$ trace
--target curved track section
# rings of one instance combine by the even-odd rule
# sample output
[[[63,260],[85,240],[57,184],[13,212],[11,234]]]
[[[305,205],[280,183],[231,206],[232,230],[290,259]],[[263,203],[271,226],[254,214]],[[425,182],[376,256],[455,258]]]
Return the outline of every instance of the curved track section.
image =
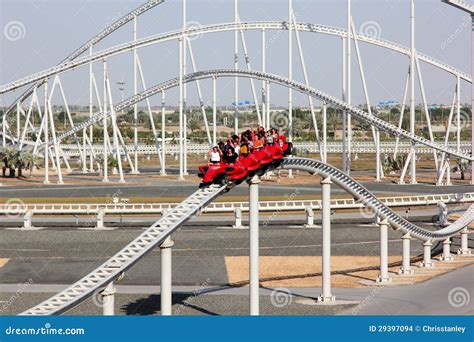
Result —
[[[132,266],[153,248],[161,243],[172,233],[201,209],[224,192],[227,187],[224,186],[213,185],[207,188],[200,189],[167,213],[130,243],[95,270],[64,290],[40,304],[22,313],[22,315],[43,315],[60,314],[65,312],[84,300],[96,290],[106,285],[115,279]]]
[[[227,69],[215,69],[188,74],[183,77],[183,83],[215,77],[240,77],[264,80],[290,88],[328,103],[338,108],[343,109],[346,114],[351,114],[361,120],[377,128],[396,136],[409,139],[413,143],[422,144],[435,150],[449,154],[463,159],[472,160],[471,156],[467,154],[412,134],[363,111],[356,107],[348,104],[342,100],[299,82],[277,75],[258,71]],[[179,85],[179,78],[175,78],[154,86],[120,103],[115,106],[115,111],[119,112],[149,97]],[[58,141],[70,136],[80,131],[84,128],[99,122],[104,117],[102,112],[95,115],[91,118],[79,124],[67,132],[58,135]],[[107,115],[111,115],[108,111]]]
[[[95,45],[120,28],[132,20],[158,5],[162,4],[165,0],[150,0],[131,11],[108,26],[69,55],[62,60],[58,65],[61,65],[74,60],[84,53],[91,47]],[[6,110],[4,115],[8,115],[15,107],[17,102],[22,102],[32,94],[34,89],[40,86],[44,83],[45,79],[43,79],[32,85],[19,96]],[[16,138],[11,134],[5,136],[15,143]]]
[[[275,21],[258,21],[254,22],[249,22],[227,23],[203,26],[198,28],[194,27],[186,30],[179,30],[161,34],[154,35],[125,43],[97,52],[90,56],[86,56],[78,58],[73,61],[68,61],[56,66],[14,81],[0,87],[0,94],[13,90],[31,83],[36,82],[57,74],[73,69],[91,62],[99,60],[139,48],[162,42],[179,39],[183,34],[191,37],[204,34],[240,30],[259,30],[263,29],[274,30],[288,30],[288,26],[287,22]],[[296,29],[302,32],[313,32],[341,37],[342,38],[347,37],[347,30],[336,27],[306,23],[295,23]],[[410,56],[412,51],[403,45],[374,37],[357,33],[354,37],[360,41],[375,45]],[[468,74],[441,61],[422,53],[417,52],[418,59],[442,69],[467,81],[472,83],[472,79]]]
[[[304,158],[285,158],[281,164],[281,168],[302,170],[313,173],[317,173],[324,177],[330,177],[333,182],[352,195],[355,199],[360,201],[366,206],[370,208],[380,217],[388,220],[392,227],[405,233],[409,233],[414,237],[423,241],[432,240],[443,240],[457,233],[474,220],[474,205],[471,205],[461,217],[449,226],[437,231],[432,231],[421,228],[409,222],[394,212],[390,209],[361,184],[335,167],[316,160]]]
[[[113,281],[142,258],[148,252],[163,241],[196,213],[220,195],[226,190],[226,186],[211,185],[210,187],[198,190],[164,216],[124,248],[95,270],[72,285],[44,302],[22,313],[22,315],[43,315],[60,314],[65,312],[84,300],[95,291]],[[438,240],[447,238],[463,229],[468,224],[474,220],[474,205],[471,205],[461,218],[452,224],[438,231],[429,231],[412,224],[392,211],[359,183],[333,166],[311,159],[290,157],[283,160],[280,166],[283,168],[301,170],[319,174],[325,177],[331,177],[331,180],[367,206],[371,208],[382,218],[386,218],[394,228],[410,234],[414,237],[423,240]]]

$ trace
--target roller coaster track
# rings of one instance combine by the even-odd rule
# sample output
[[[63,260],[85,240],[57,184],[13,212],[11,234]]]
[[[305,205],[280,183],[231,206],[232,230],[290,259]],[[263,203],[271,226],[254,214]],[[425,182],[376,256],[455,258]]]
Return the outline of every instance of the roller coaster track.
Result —
[[[217,77],[237,77],[252,78],[269,81],[273,83],[288,87],[300,92],[311,96],[338,108],[343,109],[345,114],[351,114],[355,117],[377,128],[387,132],[394,136],[404,137],[408,139],[413,143],[421,144],[438,151],[453,155],[463,159],[472,160],[470,155],[431,141],[422,137],[411,134],[407,131],[397,127],[363,111],[333,96],[324,93],[314,88],[306,86],[305,84],[277,75],[258,71],[227,69],[215,69],[188,74],[183,77],[183,82],[185,83],[208,78]],[[161,92],[179,85],[179,78],[175,78],[154,86],[119,103],[115,107],[115,111],[119,112],[149,97]],[[58,141],[80,131],[84,128],[99,122],[103,119],[104,113],[100,112],[89,119],[79,124],[67,132],[58,135]],[[108,111],[107,115],[111,115]]]
[[[240,30],[258,30],[262,29],[275,30],[288,30],[288,23],[279,21],[257,21],[255,22],[248,22],[226,23],[210,25],[199,27],[193,27],[186,30],[179,30],[161,34],[154,35],[125,43],[97,52],[90,56],[86,56],[72,60],[68,60],[63,63],[56,66],[39,72],[9,83],[0,87],[0,94],[8,92],[31,83],[46,79],[51,76],[73,69],[91,62],[99,60],[128,51],[139,48],[162,42],[178,39],[184,34],[191,37],[211,33]],[[336,36],[342,38],[347,36],[347,30],[341,28],[324,25],[305,23],[294,23],[295,29],[304,32],[313,32]],[[360,33],[356,33],[354,38],[360,41],[379,46],[410,56],[411,52],[409,48],[397,43],[366,35]],[[417,52],[418,59],[433,65],[461,78],[468,82],[472,82],[471,78],[468,74],[434,58],[422,53]]]
[[[47,315],[64,313],[87,298],[95,291],[105,286],[116,279],[137,262],[148,252],[161,243],[171,234],[200,210],[204,208],[226,190],[226,186],[212,185],[210,187],[198,190],[177,206],[171,210],[125,247],[96,269],[66,289],[36,306],[22,313],[22,315]],[[405,233],[409,233],[414,237],[424,241],[429,240],[440,240],[454,235],[474,220],[474,205],[470,206],[466,212],[456,221],[450,225],[438,231],[430,231],[412,224],[392,211],[359,183],[333,166],[312,159],[291,157],[284,159],[281,163],[281,168],[301,170],[319,174],[323,177],[330,177],[332,181],[371,209],[381,218],[386,218],[392,227]]]
[[[108,26],[73,52],[62,60],[58,65],[60,65],[74,60],[84,53],[91,47],[95,45],[120,28],[132,20],[158,5],[163,3],[165,0],[149,0],[117,20]],[[40,80],[23,92],[7,109],[4,115],[8,115],[15,107],[18,102],[22,102],[32,94],[34,89],[40,86],[44,83],[45,79],[40,79]],[[17,141],[13,134],[10,134],[5,136],[12,141]]]

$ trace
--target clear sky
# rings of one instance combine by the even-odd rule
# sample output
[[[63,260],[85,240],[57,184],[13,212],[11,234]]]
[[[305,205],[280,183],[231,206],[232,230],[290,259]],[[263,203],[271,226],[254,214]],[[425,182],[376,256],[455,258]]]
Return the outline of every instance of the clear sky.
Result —
[[[0,83],[3,84],[53,66],[103,28],[144,1],[139,0],[0,0]],[[416,28],[417,49],[469,73],[470,69],[470,17],[438,0],[416,0],[417,23]],[[353,16],[356,29],[406,46],[410,45],[410,23],[409,0],[353,0]],[[385,49],[361,43],[360,47],[367,79],[371,103],[389,100],[401,101],[408,64],[408,57]],[[342,46],[340,38],[312,33],[300,33],[311,85],[340,98],[342,82]],[[148,87],[178,75],[178,43],[174,41],[141,49],[139,53]],[[198,69],[233,68],[233,32],[206,35],[192,41],[193,48]],[[293,0],[297,21],[346,27],[346,0]],[[138,36],[142,37],[179,29],[182,25],[181,0],[168,0],[138,19]],[[192,26],[233,21],[233,0],[188,0],[188,21]],[[422,62],[421,68],[429,103],[451,103],[455,84],[455,77]],[[288,15],[287,0],[240,0],[240,16],[242,21],[270,20],[285,21]],[[287,56],[288,32],[268,32],[267,71],[284,76],[288,75]],[[69,103],[87,105],[88,99],[87,66],[61,75]],[[133,73],[131,52],[110,59],[109,68],[112,82],[125,81],[125,98],[133,94],[132,77]],[[260,31],[245,32],[252,68],[261,69]],[[132,25],[127,25],[99,44],[95,51],[133,39]],[[218,105],[227,105],[233,102],[233,82],[229,79],[218,81]],[[362,85],[353,49],[353,103],[363,103]],[[287,102],[287,89],[275,86],[271,92],[271,103],[284,106]],[[252,99],[249,81],[243,79],[240,86],[241,100]],[[294,38],[294,79],[303,80]],[[470,102],[470,86],[462,81],[461,96],[463,102]],[[211,81],[203,83],[204,101],[211,103]],[[194,85],[188,85],[189,103],[198,103]],[[307,106],[307,98],[298,94],[294,96],[296,105]],[[168,101],[170,105],[177,105],[177,90],[169,92]],[[102,76],[101,63],[96,63],[94,70],[99,84]],[[2,105],[8,105],[16,93],[2,95]],[[114,84],[114,99],[121,100],[118,85]],[[154,97],[151,102],[158,104],[160,98]],[[241,68],[246,68],[241,54]],[[19,29],[19,34],[12,29],[12,25]],[[417,90],[417,102],[421,99]],[[53,101],[59,104],[59,96]]]

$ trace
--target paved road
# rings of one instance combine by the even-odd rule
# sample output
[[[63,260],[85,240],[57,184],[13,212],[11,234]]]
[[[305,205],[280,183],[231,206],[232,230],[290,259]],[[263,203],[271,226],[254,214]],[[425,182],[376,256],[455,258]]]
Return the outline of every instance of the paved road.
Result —
[[[105,185],[99,181],[95,184],[77,186],[69,185],[46,185],[40,184],[21,186],[4,186],[0,188],[0,197],[7,198],[42,198],[46,197],[59,198],[88,197],[110,197],[114,194],[118,194],[122,197],[130,198],[135,197],[186,197],[197,189],[197,182],[180,182],[170,179],[165,180],[157,180],[152,182],[145,180],[139,184],[109,184]],[[474,191],[474,186],[464,185],[441,187],[426,184],[408,185],[403,185],[388,183],[378,183],[370,182],[363,185],[376,194],[422,194],[464,193]],[[298,195],[320,195],[320,182],[315,180],[312,184],[287,185],[263,182],[260,188],[260,196],[288,196],[298,190]],[[248,188],[244,185],[240,185],[224,196],[248,196]],[[332,194],[347,194],[341,189],[334,187]]]
[[[139,228],[124,227],[116,230],[108,231],[96,231],[61,228],[35,231],[0,230],[0,258],[11,259],[6,265],[0,268],[0,283],[22,283],[31,279],[36,284],[66,284],[71,283],[92,270],[115,253],[143,231]],[[220,285],[229,283],[224,256],[247,256],[249,243],[248,230],[232,229],[220,222],[199,222],[186,225],[172,236],[175,243],[173,250],[174,285],[196,285],[207,279],[211,285]],[[293,225],[275,225],[262,227],[260,240],[261,256],[321,256],[321,229],[309,229]],[[333,224],[332,245],[332,255],[379,255],[378,230],[374,224],[350,223]],[[159,284],[160,264],[159,249],[155,248],[127,273],[122,284],[135,285]],[[400,233],[390,230],[390,254],[400,255],[401,251]],[[413,243],[412,254],[418,254],[422,251],[420,243]],[[433,228],[432,224],[426,223],[426,227]]]

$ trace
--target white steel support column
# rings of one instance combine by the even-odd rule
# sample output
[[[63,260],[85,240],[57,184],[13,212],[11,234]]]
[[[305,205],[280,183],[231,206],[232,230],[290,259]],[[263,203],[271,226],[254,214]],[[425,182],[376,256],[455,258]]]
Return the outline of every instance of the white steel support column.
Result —
[[[239,110],[238,105],[239,99],[238,101],[239,93],[239,82],[238,77],[234,77],[234,131],[236,135],[239,131]],[[237,70],[239,69],[239,42],[238,31],[237,28],[234,32],[234,69]],[[234,0],[234,21],[236,24],[239,20],[238,11],[238,0]]]
[[[114,314],[114,306],[115,302],[114,299],[114,295],[116,291],[113,282],[110,282],[100,294],[102,299],[103,307],[103,315],[106,316],[113,316]]]
[[[262,80],[261,96],[262,104],[261,116],[262,118],[262,126],[268,129],[270,128],[270,124],[267,120],[266,109],[266,81]],[[262,54],[261,58],[262,58],[261,62],[262,66],[261,69],[264,74],[266,71],[266,32],[265,28],[262,28],[261,33],[261,44]]]
[[[183,160],[183,175],[188,175],[187,166],[187,83],[184,83],[183,86],[183,145],[183,152],[182,156]],[[182,49],[183,47],[182,58],[182,66],[183,70],[181,74],[186,75],[187,71],[187,43],[186,45],[187,36],[183,34]],[[187,0],[183,0],[182,15],[182,29],[184,33],[187,26]]]
[[[44,143],[45,148],[44,151],[44,166],[45,172],[43,184],[48,184],[50,183],[49,178],[49,130],[48,125],[49,127],[48,118],[48,81],[47,79],[44,83],[44,110],[43,114],[44,126],[44,136],[45,134]]]
[[[379,276],[376,281],[379,283],[386,283],[391,281],[388,271],[388,230],[389,224],[386,218],[379,223],[380,228],[380,272]]]
[[[347,65],[346,50],[346,38],[343,37],[342,40],[342,92],[341,96],[343,101],[347,102],[347,78],[346,73],[347,75],[347,70],[346,63]],[[345,173],[347,169],[347,133],[346,135],[347,129],[347,116],[345,112],[346,111],[342,111],[342,169]]]
[[[457,152],[460,152],[461,134],[461,103],[460,92],[461,88],[460,77],[461,76],[457,75],[456,82],[456,148]]]
[[[20,102],[17,102],[16,107],[16,136],[18,142],[20,139]]]
[[[104,113],[103,118],[103,178],[102,182],[109,182],[108,175],[108,148],[107,141],[108,137],[107,116],[107,107],[108,109],[107,100],[107,62],[105,58],[103,61],[103,81],[104,85],[103,98],[103,109]]]
[[[474,156],[474,81],[472,81],[471,84],[471,156]],[[471,28],[471,76],[473,80],[474,78],[474,13],[472,14],[471,15],[471,23],[472,21]],[[471,184],[474,184],[474,161],[472,162],[471,163]]]
[[[427,268],[435,267],[434,266],[431,256],[431,250],[432,244],[431,240],[430,240],[423,242],[423,262],[420,263],[420,267]]]
[[[93,115],[93,65],[92,60],[89,64],[89,117],[90,119]],[[94,162],[93,141],[93,125],[90,125],[89,130],[90,155],[89,158],[89,168],[90,172],[94,172]],[[89,58],[92,54],[92,44],[89,49]]]
[[[184,151],[183,146],[183,105],[184,98],[183,100],[183,47],[184,41],[182,36],[179,39],[179,180],[184,180],[184,174],[183,155]]]
[[[327,163],[327,104],[325,101],[323,104],[323,111],[322,115],[323,125],[323,130],[322,135],[323,133],[323,139],[322,143],[323,151],[322,155],[323,157],[323,162],[326,163]]]
[[[408,89],[410,78],[410,68],[409,68],[406,79],[401,107],[400,115],[399,119],[398,128],[401,129],[402,127],[406,101]],[[397,136],[395,139],[395,144],[393,158],[395,159],[397,158],[398,148],[400,137]]]
[[[136,102],[133,107],[133,130],[134,152],[134,169],[135,167],[134,173],[137,174],[139,173],[138,166],[138,109],[138,105]],[[135,47],[133,50],[133,79],[134,95],[138,93],[138,83],[137,60],[137,50]],[[133,21],[133,37],[135,43],[137,39],[137,18],[138,17],[134,16]],[[153,138],[156,139],[156,136]]]
[[[321,210],[322,218],[322,292],[317,300],[321,302],[328,302],[335,301],[335,297],[331,294],[331,186],[332,182],[329,176],[326,178],[321,180],[322,192],[322,206]]]
[[[162,156],[161,169],[161,173],[160,173],[162,176],[166,175],[166,132],[165,127],[166,123],[165,114],[165,104],[166,100],[165,93],[166,92],[162,91],[162,95],[161,102],[162,105],[161,110],[161,150]]]
[[[216,124],[217,118],[217,78],[215,75],[212,79],[212,89],[213,95],[212,99],[213,111],[213,128],[212,133],[213,141],[213,146],[217,146],[217,122]]]
[[[292,0],[288,0],[288,78],[291,82],[293,78],[293,45],[292,41],[293,39],[292,34],[293,29],[292,8]],[[288,87],[288,141],[291,142],[293,141],[293,91],[291,87]],[[293,176],[291,168],[288,172],[288,177],[292,178]]]
[[[446,238],[443,242],[443,253],[440,259],[440,260],[445,261],[449,261],[453,260],[453,255],[452,257],[450,249],[451,247],[451,242],[450,238]]]
[[[250,243],[249,266],[249,278],[250,284],[249,288],[250,292],[250,315],[254,316],[259,315],[259,186],[260,180],[258,176],[255,176],[249,180],[249,223]]]
[[[346,102],[351,106],[351,91],[352,93],[351,84],[351,75],[352,71],[351,66],[351,48],[352,40],[350,30],[351,32],[352,12],[352,1],[348,0],[347,9],[347,42],[346,53],[347,59],[346,64],[347,70],[346,79],[347,83],[346,90]],[[351,168],[352,134],[351,119],[351,115],[347,112],[347,152],[346,169],[345,171],[349,176]]]
[[[411,42],[410,67],[410,134],[415,135],[415,52],[416,54],[415,45],[415,0],[410,0],[411,2]],[[411,146],[410,150],[411,156],[411,184],[416,184],[416,156],[415,143],[411,141]]]
[[[172,247],[174,243],[169,236],[165,240],[160,246],[161,264],[161,282],[160,286],[161,292],[161,315],[166,316],[172,315]]]
[[[461,247],[458,251],[457,254],[462,255],[467,255],[471,254],[471,249],[469,249],[468,244],[468,233],[469,235],[468,228],[466,227],[461,231],[460,236],[461,234]]]
[[[411,237],[409,233],[407,233],[402,236],[402,266],[399,271],[399,274],[408,275],[413,274],[413,270],[410,263],[410,243]]]

